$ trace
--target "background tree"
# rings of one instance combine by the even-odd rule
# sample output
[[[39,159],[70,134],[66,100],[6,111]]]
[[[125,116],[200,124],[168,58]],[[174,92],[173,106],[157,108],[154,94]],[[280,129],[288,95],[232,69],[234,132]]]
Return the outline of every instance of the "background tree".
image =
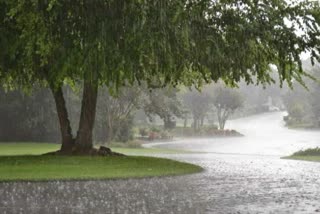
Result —
[[[11,141],[16,142],[22,141],[37,142],[56,142],[60,140],[59,131],[57,128],[58,122],[56,119],[57,117],[54,106],[54,101],[51,97],[50,91],[35,87],[32,95],[27,95],[20,91],[10,91],[6,93],[3,89],[0,89],[0,137],[1,141],[7,142]]]
[[[225,126],[226,122],[229,117],[234,111],[242,106],[244,100],[240,93],[236,91],[235,90],[220,86],[213,92],[215,93],[214,98],[214,105],[216,108],[217,115],[219,126],[220,129],[223,130]]]
[[[286,107],[288,114],[287,121],[287,125],[300,126],[309,126],[318,127],[320,119],[319,108],[320,105],[319,100],[319,85],[320,87],[319,78],[319,72],[320,68],[318,64],[312,67],[309,61],[304,61],[303,65],[305,70],[306,70],[316,78],[316,80],[309,79],[305,79],[305,83],[306,87],[301,86],[298,82],[293,82],[293,86],[292,90],[288,90],[283,96],[284,103]]]
[[[182,118],[184,114],[184,110],[182,104],[177,95],[178,91],[178,89],[170,87],[160,89],[156,89],[149,91],[147,88],[146,93],[146,99],[145,99],[143,108],[145,112],[151,119],[152,115],[157,115],[163,120],[165,129],[171,129],[175,127],[175,118]]]
[[[188,110],[191,114],[193,119],[193,123],[192,125],[195,131],[197,131],[200,127],[204,125],[204,120],[205,118],[212,109],[212,97],[208,92],[207,90],[199,91],[195,89],[193,89],[183,94],[183,103]]]
[[[112,95],[107,88],[103,88],[100,92],[98,97],[97,120],[99,127],[95,127],[100,130],[100,132],[104,137],[103,141],[110,142],[115,139],[122,141],[128,141],[132,137],[133,115],[134,111],[140,107],[141,103],[142,89],[137,86],[133,87],[121,87],[116,95]]]

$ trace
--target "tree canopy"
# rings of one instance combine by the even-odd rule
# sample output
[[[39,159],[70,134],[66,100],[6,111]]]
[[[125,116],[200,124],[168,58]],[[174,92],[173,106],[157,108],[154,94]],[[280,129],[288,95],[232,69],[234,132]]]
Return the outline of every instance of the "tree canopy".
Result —
[[[133,1],[117,0],[75,0],[71,1],[51,0],[43,1],[21,0],[14,2],[7,0],[1,0],[3,29],[1,28],[2,41],[7,41],[1,53],[7,53],[5,63],[9,63],[8,57],[15,61],[15,70],[19,67],[19,75],[23,71],[29,78],[33,72],[38,73],[47,67],[50,79],[54,82],[65,78],[82,79],[85,75],[96,75],[100,82],[110,85],[122,85],[126,82],[147,81],[150,85],[172,83],[196,84],[205,81],[222,79],[231,84],[243,78],[248,82],[255,80],[262,83],[271,81],[268,70],[271,63],[277,66],[282,81],[300,77],[303,73],[300,56],[304,51],[310,51],[312,59],[318,59],[319,39],[318,13],[308,3],[297,1],[268,1],[262,0],[236,1],[220,0],[214,1],[208,0],[188,1],[184,0],[160,1],[137,0]]]

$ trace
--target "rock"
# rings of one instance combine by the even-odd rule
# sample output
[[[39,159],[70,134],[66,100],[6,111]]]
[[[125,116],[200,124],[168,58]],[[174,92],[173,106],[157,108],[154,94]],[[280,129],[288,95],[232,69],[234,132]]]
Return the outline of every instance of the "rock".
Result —
[[[112,152],[113,151],[109,148],[104,146],[100,146],[100,147],[98,151],[98,155],[105,156],[126,156],[120,153]]]
[[[112,152],[110,148],[102,146],[100,146],[99,150],[99,154],[105,155],[112,154]]]

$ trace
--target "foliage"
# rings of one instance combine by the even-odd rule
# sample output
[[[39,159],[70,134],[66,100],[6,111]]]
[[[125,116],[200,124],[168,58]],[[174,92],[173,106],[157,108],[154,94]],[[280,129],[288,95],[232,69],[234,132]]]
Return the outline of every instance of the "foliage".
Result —
[[[141,137],[144,137],[148,135],[148,131],[147,128],[140,128],[139,131],[139,135],[140,133]]]
[[[58,122],[57,124],[56,113],[54,107],[54,102],[50,95],[50,91],[35,87],[32,95],[26,95],[19,91],[11,91],[7,93],[0,89],[0,139],[3,141],[36,141],[41,142],[45,141],[50,142],[57,142],[59,139],[59,131],[57,128]]]
[[[132,82],[145,80],[149,85],[171,83],[175,85],[182,83],[189,85],[194,84],[201,84],[202,80],[208,81],[222,79],[231,85],[243,78],[249,83],[253,82],[253,75],[259,83],[272,82],[269,65],[273,64],[277,66],[281,82],[287,80],[290,85],[292,77],[300,81],[304,74],[299,55],[309,49],[313,60],[318,57],[319,40],[318,11],[305,2],[295,1],[246,1],[232,2],[203,0],[199,1],[134,1],[130,2],[113,0],[107,2],[100,0],[94,2],[78,0],[72,1],[62,1],[52,0],[44,2],[30,2],[26,0],[17,2],[2,0],[2,22],[5,26],[2,30],[6,39],[12,39],[16,46],[4,45],[5,56],[17,56],[12,58],[18,66],[11,69],[22,68],[28,80],[50,65],[49,82],[59,82],[65,78],[83,78],[91,74],[97,75],[101,83],[114,86],[121,86],[125,81]],[[297,28],[302,33],[296,34]],[[22,54],[18,56],[18,50]]]
[[[152,119],[152,115],[157,115],[164,121],[164,125],[165,129],[171,129],[175,127],[175,118],[180,118],[182,117],[184,113],[184,109],[182,108],[182,104],[177,95],[178,89],[176,89],[171,87],[167,87],[165,88],[160,89],[156,89],[149,91],[147,88],[145,91],[146,95],[145,100],[143,105],[143,109],[147,116],[151,119]]]
[[[288,111],[290,115],[291,116],[296,119],[296,120],[301,121],[304,115],[304,110],[302,106],[303,105],[296,104],[295,105],[288,109]]]
[[[116,141],[125,142],[126,142],[133,139],[133,129],[132,131],[133,125],[133,118],[132,116],[128,116],[124,122],[123,122],[119,128],[119,130],[115,139]]]
[[[187,93],[182,94],[184,106],[186,107],[191,114],[193,119],[193,124],[194,130],[198,130],[202,125],[203,127],[204,119],[207,115],[212,109],[212,94],[208,90],[198,91],[194,89],[192,89],[186,92]]]
[[[287,92],[283,97],[284,102],[286,106],[289,116],[287,123],[287,125],[292,126],[308,126],[319,127],[320,123],[319,122],[320,116],[319,105],[320,107],[319,96],[319,91],[320,87],[319,82],[319,77],[320,77],[318,73],[320,68],[318,64],[314,67],[310,66],[310,63],[305,62],[304,65],[305,69],[309,71],[317,80],[307,80],[306,83],[308,87],[307,89],[300,86],[296,83],[293,83],[293,89]]]
[[[110,142],[113,140],[124,141],[124,142],[130,140],[133,136],[132,129],[134,124],[133,121],[133,114],[136,109],[140,108],[142,91],[139,86],[136,86],[131,88],[127,87],[123,87],[119,89],[116,95],[112,94],[108,88],[104,88],[100,89],[100,93],[98,97],[97,114],[97,118],[96,133],[100,136],[105,136],[102,138],[100,137],[100,140]]]
[[[313,148],[297,151],[299,152],[295,152],[292,156],[320,156],[320,148],[318,147],[314,148]]]

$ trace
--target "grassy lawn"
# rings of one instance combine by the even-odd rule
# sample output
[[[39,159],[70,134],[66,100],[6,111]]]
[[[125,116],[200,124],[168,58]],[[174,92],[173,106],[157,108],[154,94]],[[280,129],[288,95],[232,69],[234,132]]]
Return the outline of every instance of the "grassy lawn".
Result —
[[[0,143],[0,181],[34,181],[57,180],[87,180],[104,179],[127,178],[136,178],[158,176],[180,175],[185,174],[194,173],[202,171],[201,167],[168,159],[136,156],[114,157],[80,157],[42,156],[38,155],[48,152],[57,150],[60,146],[56,144],[18,143]],[[143,155],[170,152],[174,153],[176,151],[156,149],[146,149],[142,148],[134,149],[119,148],[113,150],[127,154],[139,154]]]
[[[289,156],[287,157],[283,157],[283,159],[287,159],[298,160],[311,161],[316,162],[320,162],[320,156]]]
[[[61,146],[59,144],[47,143],[0,143],[0,156],[24,155],[38,155],[58,150]],[[163,154],[171,154],[188,153],[187,151],[173,150],[169,149],[151,148],[111,148],[112,150],[113,151],[121,153],[128,155],[142,155]]]
[[[287,159],[300,160],[309,161],[320,162],[320,148],[316,147],[318,148],[312,148],[304,150],[301,150],[296,152],[290,156],[284,157],[283,158],[283,159]]]

